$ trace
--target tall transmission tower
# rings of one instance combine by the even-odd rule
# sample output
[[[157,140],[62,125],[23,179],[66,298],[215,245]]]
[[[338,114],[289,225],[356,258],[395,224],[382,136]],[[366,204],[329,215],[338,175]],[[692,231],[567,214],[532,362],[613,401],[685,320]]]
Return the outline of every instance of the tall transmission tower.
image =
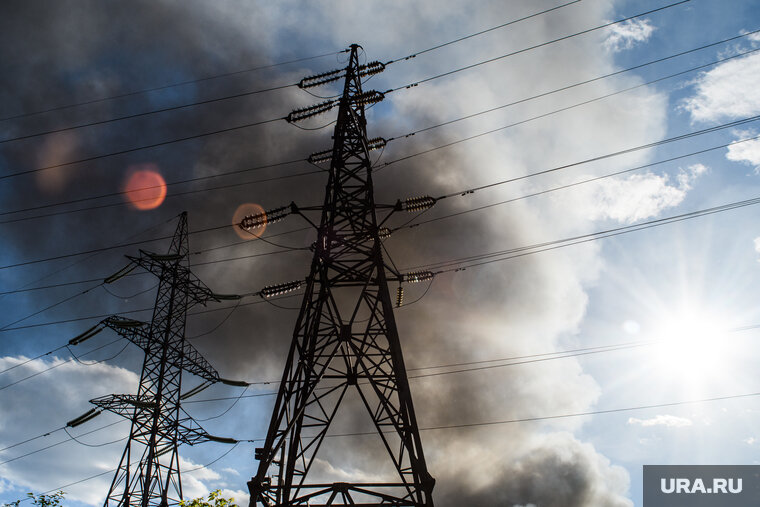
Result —
[[[185,338],[186,317],[188,309],[197,304],[217,299],[210,289],[197,279],[189,269],[187,214],[182,213],[168,253],[163,255],[140,251],[139,257],[129,257],[133,267],[141,267],[157,276],[159,280],[157,296],[151,322],[145,323],[116,316],[104,320],[101,325],[112,329],[144,350],[145,356],[137,395],[114,394],[94,399],[90,401],[102,410],[107,410],[131,419],[130,435],[104,505],[133,506],[143,507],[177,505],[182,498],[178,448],[179,443],[193,444],[210,440],[225,441],[229,440],[210,436],[180,407],[182,375],[183,370],[194,374],[209,382],[220,381],[218,373]],[[94,410],[69,424],[78,425],[100,413]],[[135,466],[131,461],[138,457],[139,461]],[[95,334],[91,331],[84,338]]]
[[[259,469],[248,485],[251,495],[250,506],[360,505],[365,506],[433,506],[431,494],[435,481],[427,471],[388,287],[387,267],[383,261],[381,238],[384,228],[379,227],[373,193],[369,152],[376,140],[367,140],[365,105],[381,101],[384,95],[376,91],[362,92],[361,77],[381,71],[384,66],[377,62],[359,65],[359,46],[352,44],[348,68],[305,79],[300,83],[302,88],[345,78],[342,98],[292,112],[288,121],[297,121],[339,106],[332,151],[319,154],[321,162],[330,159],[330,170],[321,215],[311,268],[264,447],[255,450]],[[358,436],[347,447],[328,433],[340,414],[346,415],[353,428],[357,411],[365,413],[370,435]],[[253,217],[246,223],[259,226],[267,217]]]

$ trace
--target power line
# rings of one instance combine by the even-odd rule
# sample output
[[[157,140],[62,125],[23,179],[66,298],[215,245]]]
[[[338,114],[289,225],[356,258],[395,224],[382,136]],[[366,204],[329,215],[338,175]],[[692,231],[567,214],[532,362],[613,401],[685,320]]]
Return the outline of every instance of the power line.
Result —
[[[587,234],[494,252],[438,262],[406,269],[429,268],[439,269],[449,267],[436,272],[436,274],[459,271],[472,267],[480,266],[525,256],[616,236],[660,226],[745,207],[760,204],[760,197],[754,198],[672,216]]]
[[[760,396],[760,392],[712,397],[655,404],[642,405],[590,411],[529,417],[455,424],[420,427],[419,431],[432,431],[450,429],[458,429],[474,427],[480,427],[543,421],[548,420],[610,414],[660,408],[664,408],[688,405],[747,398]],[[43,493],[48,494],[105,475],[113,473],[116,469],[113,469],[67,484],[54,488]],[[329,434],[325,437],[334,438],[373,435],[377,432],[353,432],[355,433]],[[227,455],[236,447],[239,443],[229,449],[220,457],[208,464],[195,468],[198,469],[205,468]],[[243,440],[247,442],[262,442],[263,438]],[[185,472],[192,472],[194,468]]]
[[[275,67],[300,62],[336,55],[346,52],[348,50],[342,50],[323,54],[295,59],[287,61],[235,71],[205,77],[192,80],[188,80],[146,89],[139,90],[100,98],[67,105],[53,107],[47,109],[0,118],[0,121],[22,118],[35,115],[67,109],[132,96],[166,89],[221,78]]]
[[[760,29],[740,35],[732,37],[663,57],[616,71],[578,82],[498,106],[413,131],[404,135],[388,139],[387,142],[399,138],[406,138],[414,135],[502,109],[548,96],[557,93],[605,79],[692,53],[747,37],[754,34],[760,33]],[[564,108],[554,110],[546,114],[531,118],[531,120],[540,118],[586,104],[669,79],[719,64],[737,58],[760,51],[760,47],[718,59],[709,63],[701,65],[614,92]],[[525,122],[519,122],[510,126],[518,125]]]
[[[64,490],[64,489],[105,475],[114,473],[117,469],[112,469],[107,471],[96,474],[80,480],[57,487],[42,493],[43,496],[57,491]],[[185,473],[190,473],[202,469],[204,469],[222,459],[235,449],[240,442],[237,442],[230,448],[217,458],[206,464],[186,470]],[[19,501],[24,502],[31,498],[27,497]],[[132,463],[132,465],[139,463],[139,462]]]
[[[202,133],[140,146],[88,157],[70,161],[17,172],[4,175],[0,175],[0,180],[13,177],[72,165],[158,147],[185,141],[234,131],[285,119],[284,117],[249,123]],[[537,45],[480,62],[421,80],[414,83],[389,90],[389,92],[407,88],[469,69],[501,59],[561,41],[620,23],[642,16],[667,9],[675,6],[690,2],[692,0],[681,0],[681,1],[616,21],[608,23]]]
[[[404,225],[395,229],[410,228],[433,222],[500,205],[531,197],[548,193],[622,174],[676,160],[726,147],[726,146],[760,138],[760,136],[732,143],[721,145],[663,160],[608,174],[568,184],[494,203],[433,218],[414,224],[408,222]],[[278,251],[262,253],[222,259],[192,264],[194,266],[219,263],[245,259],[279,253],[283,253],[288,250],[278,250]],[[102,280],[102,277],[97,279],[87,280],[79,282],[71,282],[53,285],[49,287],[57,287],[79,283],[89,282]],[[19,322],[44,311],[44,309],[19,320]],[[529,248],[536,248],[549,246],[547,243]],[[72,298],[68,298],[53,305],[55,306]],[[468,195],[464,192],[456,195]],[[515,253],[514,251],[500,253]],[[6,325],[6,328],[15,323]],[[570,240],[557,240],[561,242]],[[524,247],[519,250],[523,250],[528,247]],[[195,253],[201,253],[204,251],[199,251]],[[20,292],[18,290],[9,292]],[[28,289],[33,290],[38,288]]]
[[[526,195],[503,201],[482,206],[472,209],[462,211],[434,218],[415,224],[408,223],[403,226],[395,229],[416,227],[423,224],[457,216],[495,206],[534,196],[543,194],[558,190],[563,189],[617,175],[679,159],[696,154],[702,153],[725,147],[732,144],[737,144],[737,142],[710,148],[660,161],[620,171],[606,175],[596,177],[581,181]],[[494,255],[513,254],[519,251],[531,250],[538,248],[544,248],[553,244],[557,244],[571,241],[576,241],[580,239],[587,239],[593,236],[601,235],[598,239],[607,238],[609,234],[616,235],[622,231],[633,232],[634,228],[638,229],[642,224],[611,230],[598,233],[594,233],[585,237],[579,237],[560,240],[556,240],[555,242],[547,243],[525,247],[508,251],[502,251],[495,254],[485,254],[487,258]],[[255,254],[237,257],[216,260],[193,264],[193,266],[218,263],[223,262],[246,259],[259,256],[285,252],[286,250],[270,252],[260,254]],[[51,306],[56,306],[61,303],[84,293],[80,293],[65,299]],[[424,267],[430,267],[437,266],[439,263],[429,265],[419,266],[409,269],[414,269]],[[17,321],[19,322],[34,315],[38,314],[45,310],[44,309]],[[470,256],[463,260],[474,260],[482,256]],[[760,136],[740,141],[741,142],[760,138]],[[5,326],[1,331],[16,323],[15,322]],[[726,205],[730,209],[734,209],[733,205]],[[56,286],[69,285],[67,284],[59,284]],[[71,282],[68,284],[78,283],[80,282]],[[748,205],[754,204],[754,202],[750,202]],[[92,289],[90,287],[85,293]],[[700,217],[702,212],[698,212]],[[670,219],[660,219],[663,220],[672,220]],[[466,195],[463,193],[457,195]],[[102,280],[96,279],[91,281]],[[658,220],[652,222],[660,222]]]
[[[468,368],[459,370],[412,375],[408,378],[420,378],[488,369],[506,367],[581,356],[629,349],[660,344],[661,340],[639,340],[605,345],[563,350],[552,352],[513,356],[484,360],[441,364],[411,368],[407,371],[416,371],[478,365],[475,368]],[[245,396],[245,389],[239,396],[187,401],[183,403],[198,403],[229,400],[235,400],[235,404],[242,398],[272,395],[277,393],[261,393]],[[62,429],[58,428],[49,432],[33,437],[0,450],[0,452],[49,435]],[[760,324],[730,328],[727,332],[739,332],[760,328]],[[250,385],[261,385],[276,384],[279,380],[249,382]],[[479,365],[500,362],[505,364],[483,366]],[[105,428],[105,426],[91,431],[93,432]],[[225,412],[230,411],[231,406]]]
[[[88,254],[97,253],[132,246],[155,242],[168,239],[172,237],[161,237],[146,240],[129,242],[82,251],[67,254],[63,254],[46,258],[0,266],[0,270],[63,259]],[[225,225],[210,227],[189,232],[189,234],[198,234],[220,230],[233,226],[230,223]],[[273,237],[311,229],[309,228],[301,228],[301,229],[274,234],[268,237]],[[256,237],[252,237],[250,242],[262,238]]]
[[[48,285],[17,289],[3,292],[0,292],[0,296],[33,291],[38,290],[44,290],[68,286],[101,281],[109,275],[104,276],[96,278],[64,282]],[[247,255],[241,257],[192,263],[188,267],[193,267],[219,263],[234,260],[246,259],[296,251],[300,251],[301,248],[288,247],[284,249],[273,251]],[[244,240],[246,241],[237,242],[195,251],[190,253],[190,255],[201,255],[213,251],[241,245],[249,243],[252,240]],[[302,228],[285,232],[277,235],[282,235],[308,230],[311,228]],[[125,277],[143,276],[146,272],[126,273]],[[276,235],[272,235],[268,237],[274,237]]]
[[[386,65],[403,60],[409,60],[423,54],[484,34],[502,28],[545,14],[549,13],[580,2],[582,0],[575,0],[528,15],[481,31],[477,32],[443,43],[431,47],[408,55],[406,56],[397,58],[386,63]]]
[[[292,160],[256,166],[248,168],[210,175],[197,177],[171,182],[165,183],[166,188],[181,184],[199,181],[237,174],[251,172],[303,162],[305,159]],[[124,190],[116,192],[55,203],[35,206],[14,210],[9,210],[0,212],[0,216],[48,208],[53,207],[79,203],[102,198],[125,195],[129,194],[131,191]],[[154,185],[152,186],[142,187],[136,190],[148,190],[160,188],[164,185]],[[66,211],[60,213],[68,213]]]
[[[0,144],[33,138],[83,128],[97,126],[124,120],[133,119],[161,113],[174,111],[182,109],[250,96],[261,93],[283,89],[296,86],[298,84],[288,84],[230,95],[209,99],[201,100],[185,104],[172,106],[136,113],[95,121],[69,126],[31,134],[27,134],[0,140]]]
[[[69,436],[69,438],[58,442],[21,455],[15,457],[4,461],[0,462],[0,465],[3,465],[52,448],[73,440],[73,437]],[[94,433],[101,430],[115,425],[123,421],[124,420],[119,420],[114,422],[79,435],[80,437]]]
[[[603,346],[583,348],[545,353],[500,358],[496,359],[439,365],[411,368],[407,371],[414,371],[452,367],[476,365],[504,361],[513,361],[509,363],[462,370],[413,375],[408,378],[420,378],[441,375],[518,365],[586,355],[620,350],[654,344],[656,340],[643,341],[629,342]],[[201,400],[192,401],[193,403],[233,399],[234,403],[221,414],[207,419],[198,419],[199,422],[217,418],[226,413],[242,398],[247,397],[244,390],[236,397]],[[64,428],[57,429],[28,439],[4,448],[0,452],[49,435]],[[250,385],[276,384],[278,380],[251,382]],[[98,431],[106,427],[102,427],[92,431]],[[267,393],[258,393],[259,396]]]
[[[395,91],[409,88],[444,77],[513,56],[556,43],[622,23],[640,17],[661,11],[690,2],[692,0],[683,0],[615,21],[610,22],[588,29],[518,50],[462,67],[407,84],[388,91]]]
[[[281,120],[284,118],[275,118],[271,119],[248,123],[187,136],[120,150],[61,163],[16,172],[3,175],[0,175],[0,179],[4,179],[49,170],[102,159],[114,156],[126,154],[168,145],[186,141],[236,131]]]
[[[406,134],[389,138],[386,142],[408,138],[421,133],[522,103],[637,69],[745,37],[760,32],[756,31],[725,39],[614,72],[552,90],[546,92],[426,127],[415,130]],[[746,51],[705,64],[613,92],[504,126],[498,130],[502,130],[543,118],[636,89],[712,66],[759,51],[760,48]],[[307,159],[298,159],[269,164],[166,183],[166,187],[254,171],[303,162]],[[0,216],[84,202],[114,196],[127,195],[130,191],[123,190],[115,192],[66,201],[0,212]],[[92,206],[0,221],[0,223],[10,223],[102,208],[126,205],[126,202]],[[322,171],[312,171],[236,184],[245,185],[320,173]],[[215,187],[187,191],[167,196],[172,197],[229,188],[236,185],[223,185]],[[385,163],[386,166],[407,159],[403,158]],[[145,190],[159,188],[159,186],[148,186],[138,190]]]
[[[55,303],[51,304],[24,317],[4,325],[0,327],[0,331],[4,330],[16,324],[35,316],[48,310],[72,300],[88,293],[94,289],[103,285],[104,282],[101,282],[82,291],[69,296]]]
[[[226,100],[244,97],[260,93],[298,86],[298,82],[292,84],[282,85],[199,101],[113,118],[26,135],[0,140],[0,143],[18,140],[70,130],[104,124],[117,121],[139,117]],[[342,53],[348,50],[298,59],[287,62],[213,76],[120,95],[57,108],[18,116],[0,119],[2,121],[13,118],[26,116],[82,105],[134,95],[217,78],[273,67],[287,63],[294,63]],[[579,2],[582,0],[572,0],[572,1],[535,13],[437,45],[409,55],[386,62],[386,66],[401,60],[408,60],[420,55],[499,29],[554,11]]]
[[[107,318],[115,314],[108,314],[92,315],[81,317],[52,321],[9,328],[1,330],[0,333],[11,331],[28,329],[53,325]],[[192,316],[221,311],[230,310],[233,306],[224,307],[188,312],[188,316]],[[122,316],[151,311],[154,308],[144,308],[119,312],[116,315]],[[241,303],[239,307],[261,304],[266,301],[261,300],[245,303]],[[270,298],[273,300],[295,297],[301,295],[296,293],[283,296],[276,298]]]
[[[8,388],[35,377],[57,368],[75,360],[81,364],[87,365],[74,356],[73,352],[69,348],[69,351],[72,355],[72,357],[44,369],[0,387],[0,391],[4,390]],[[89,351],[79,357],[83,357],[120,341],[121,341],[121,337]],[[114,358],[120,354],[125,349],[122,349],[119,353],[109,358],[97,361],[91,364],[101,363]],[[25,364],[31,361],[31,360],[22,363]],[[63,347],[68,348],[68,345]]]
[[[449,429],[459,429],[473,427],[478,427],[533,422],[557,419],[609,414],[642,410],[671,407],[736,399],[760,396],[760,392],[713,397],[647,405],[642,405],[601,410],[551,415],[510,419],[491,421],[485,421],[468,423],[419,427],[420,431],[429,431]],[[350,433],[327,435],[333,437],[341,437],[371,435],[376,433],[372,432],[358,432],[354,433]]]
[[[167,193],[166,199],[224,189],[237,188],[262,183],[318,174],[323,174],[324,170],[317,170],[307,171],[291,174],[227,184],[179,192]],[[124,206],[143,201],[154,201],[155,197],[132,200],[129,202],[124,201],[91,206],[69,210],[60,211],[13,219],[0,220],[0,224],[12,223],[84,211]],[[113,194],[128,194],[131,192],[136,192],[145,189],[137,189],[137,190],[118,192]],[[197,180],[215,178],[222,175],[214,175],[212,176],[201,177]],[[104,196],[99,196],[91,198],[83,198],[78,201],[82,201],[100,198]],[[56,206],[54,205],[39,206],[38,208]],[[174,183],[186,183],[186,181]]]
[[[608,154],[602,155],[594,159],[588,159],[583,162],[570,164],[547,171],[551,172],[569,167],[582,163],[588,163],[616,156],[646,149],[704,134],[752,122],[760,119],[759,115],[720,125],[665,139]],[[385,163],[378,170],[393,164],[435,151],[446,148],[501,131],[517,124],[511,124],[506,126],[496,128],[418,152]],[[504,182],[498,182],[486,185],[472,189],[474,191],[502,184]]]
[[[659,146],[670,143],[713,132],[746,124],[760,119],[759,115],[699,130],[649,143],[602,155],[581,161],[567,164],[528,175],[521,176],[483,185],[466,190],[468,193],[539,175],[546,174],[572,167]],[[83,254],[99,252],[150,242],[155,240],[142,241],[104,247],[81,252],[60,255],[46,258],[0,266],[0,270],[81,255]],[[439,146],[386,163],[385,166],[416,156],[495,132],[506,127],[492,130]],[[193,234],[223,229],[230,225],[224,225],[191,232]],[[444,198],[451,197],[462,194],[457,192],[440,197]],[[164,237],[158,239],[168,239]]]
[[[412,223],[419,215],[416,216],[402,225],[393,229],[395,231],[408,228],[413,228],[422,225],[466,214],[517,201],[566,189],[639,170],[710,152],[746,142],[760,139],[760,135],[753,137],[740,140],[715,146],[654,162],[582,180],[519,196],[505,200],[476,207],[432,218],[414,223]],[[471,195],[469,191],[464,191],[457,196]]]

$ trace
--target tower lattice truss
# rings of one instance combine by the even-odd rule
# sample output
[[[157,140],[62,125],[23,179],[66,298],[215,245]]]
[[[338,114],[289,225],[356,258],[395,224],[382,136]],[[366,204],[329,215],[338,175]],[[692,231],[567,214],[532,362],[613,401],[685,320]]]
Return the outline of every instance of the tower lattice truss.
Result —
[[[390,267],[384,263],[377,211],[383,207],[375,205],[369,149],[373,146],[366,133],[365,105],[382,100],[383,94],[375,91],[362,92],[362,77],[378,71],[378,64],[359,65],[359,46],[353,45],[348,66],[344,70],[325,74],[325,81],[346,77],[337,117],[326,193],[318,227],[311,268],[264,447],[255,450],[259,463],[257,473],[248,484],[251,495],[251,506],[296,506],[349,505],[376,506],[432,506],[433,479],[427,471],[388,287]],[[290,122],[309,115],[309,108],[291,113]]]
[[[183,371],[193,373],[208,382],[219,381],[217,372],[185,338],[186,315],[189,308],[215,299],[214,294],[192,274],[188,266],[188,243],[187,214],[183,212],[167,254],[156,254],[140,251],[139,257],[128,257],[133,264],[150,272],[160,279],[151,323],[145,323],[116,316],[111,317],[101,322],[141,348],[145,353],[137,395],[121,394],[110,395],[90,400],[96,407],[114,412],[131,420],[130,435],[104,505],[141,507],[177,505],[182,498],[182,492],[178,448],[180,443],[193,444],[208,440],[208,435],[180,406]]]

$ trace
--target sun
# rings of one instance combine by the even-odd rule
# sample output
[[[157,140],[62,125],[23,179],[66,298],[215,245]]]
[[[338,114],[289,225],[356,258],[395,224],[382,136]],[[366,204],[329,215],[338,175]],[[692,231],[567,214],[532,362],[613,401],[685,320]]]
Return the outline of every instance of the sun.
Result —
[[[671,381],[683,384],[687,387],[696,388],[714,384],[716,380],[725,375],[726,369],[730,367],[726,352],[728,347],[726,342],[731,339],[728,321],[725,317],[698,308],[686,308],[678,312],[665,316],[654,325],[653,339],[654,343],[654,359],[662,375]]]

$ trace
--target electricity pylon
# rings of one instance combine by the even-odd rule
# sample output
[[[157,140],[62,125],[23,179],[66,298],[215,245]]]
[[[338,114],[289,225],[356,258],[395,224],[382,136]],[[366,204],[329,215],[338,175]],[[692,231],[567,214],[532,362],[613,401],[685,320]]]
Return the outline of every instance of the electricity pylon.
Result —
[[[264,447],[255,450],[259,463],[256,476],[248,483],[251,506],[361,505],[366,506],[433,506],[431,494],[435,481],[427,471],[389,292],[374,198],[369,153],[372,142],[367,139],[364,105],[381,101],[384,94],[374,91],[362,92],[361,77],[382,70],[380,63],[359,65],[358,45],[351,46],[348,68],[302,80],[301,87],[346,78],[341,99],[293,112],[287,119],[294,122],[339,105],[328,179],[311,269]],[[351,458],[338,457],[348,447],[328,434],[341,406],[352,402],[366,409],[368,434],[350,442]],[[373,462],[362,472],[354,464],[368,459]],[[250,224],[259,223],[267,218],[254,217]]]
[[[199,376],[208,382],[220,381],[217,371],[185,340],[186,315],[189,308],[197,304],[217,299],[213,293],[190,272],[187,221],[187,213],[182,213],[168,253],[163,255],[140,251],[139,257],[128,257],[134,266],[142,267],[159,278],[158,291],[151,322],[145,323],[119,317],[110,317],[101,324],[112,329],[143,349],[145,356],[137,395],[111,395],[91,400],[94,405],[131,419],[130,435],[104,505],[133,506],[143,507],[177,505],[182,498],[178,448],[179,443],[193,444],[210,440],[225,440],[209,436],[180,406],[182,371],[187,371]],[[132,465],[132,460],[139,456],[139,463]]]

